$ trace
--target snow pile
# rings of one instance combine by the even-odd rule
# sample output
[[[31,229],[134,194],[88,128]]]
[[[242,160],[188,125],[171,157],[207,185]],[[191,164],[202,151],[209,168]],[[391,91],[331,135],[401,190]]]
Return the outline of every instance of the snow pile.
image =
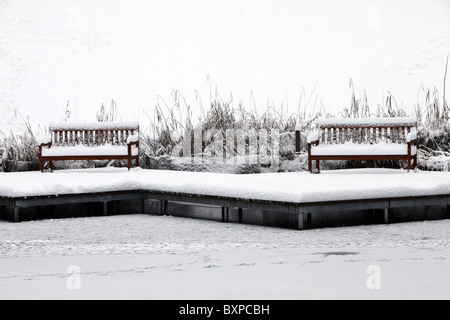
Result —
[[[205,158],[175,157],[165,156],[157,157],[145,156],[145,168],[147,169],[164,170],[198,172],[210,172],[228,174],[257,174],[262,172],[262,166],[254,159],[248,159],[251,160],[255,160],[251,163],[246,163],[245,157],[238,157],[228,158],[226,163],[213,158],[203,157]]]

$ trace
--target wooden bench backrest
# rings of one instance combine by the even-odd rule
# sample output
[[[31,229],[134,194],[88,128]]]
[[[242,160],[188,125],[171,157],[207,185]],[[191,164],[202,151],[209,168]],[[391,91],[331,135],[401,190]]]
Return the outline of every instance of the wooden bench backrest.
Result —
[[[360,143],[377,143],[381,141],[396,143],[406,143],[408,133],[413,129],[417,127],[417,118],[370,118],[368,119],[321,119],[317,120],[317,126],[320,131],[320,144],[341,144],[347,142]]]
[[[74,146],[78,145],[95,146],[108,144],[115,145],[126,145],[126,142],[129,135],[133,135],[139,132],[139,124],[132,122],[119,122],[115,123],[109,122],[99,122],[95,123],[72,123],[50,124],[49,129],[52,140],[52,145],[57,146]]]

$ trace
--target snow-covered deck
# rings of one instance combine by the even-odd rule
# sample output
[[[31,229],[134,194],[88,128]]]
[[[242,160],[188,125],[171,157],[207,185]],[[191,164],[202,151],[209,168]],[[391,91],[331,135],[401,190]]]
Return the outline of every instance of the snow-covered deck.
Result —
[[[242,175],[146,170],[138,168],[130,170],[117,168],[106,168],[102,169],[70,170],[43,174],[39,172],[17,173],[1,173],[0,196],[0,205],[16,208],[16,220],[20,220],[18,208],[31,206],[83,202],[103,202],[129,199],[189,202],[220,206],[225,208],[225,217],[229,208],[253,208],[298,214],[298,224],[300,228],[306,227],[310,224],[311,214],[326,207],[352,210],[367,209],[385,209],[385,220],[388,220],[389,209],[402,206],[407,207],[422,205],[439,205],[450,207],[450,173],[436,172],[407,172],[403,170],[381,169],[362,169],[326,171],[319,175],[313,175],[309,173],[276,173],[252,175]]]

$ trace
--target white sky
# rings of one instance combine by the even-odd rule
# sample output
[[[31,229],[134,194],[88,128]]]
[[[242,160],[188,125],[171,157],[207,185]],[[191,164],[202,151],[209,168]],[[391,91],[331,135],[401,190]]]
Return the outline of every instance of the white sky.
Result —
[[[311,113],[315,101],[322,101],[324,108],[334,113],[350,103],[349,78],[353,80],[357,95],[367,92],[370,105],[375,109],[376,104],[383,102],[387,92],[392,92],[398,103],[410,108],[417,100],[420,84],[432,88],[436,85],[442,93],[446,55],[450,50],[450,1],[442,0],[420,1],[348,1],[250,0],[246,1],[202,0],[137,0],[125,1],[111,0],[81,1],[69,0],[0,0],[0,116],[11,119],[11,110],[17,109],[41,125],[62,120],[64,107],[68,100],[73,111],[72,121],[92,121],[102,102],[109,104],[111,99],[117,100],[122,120],[144,120],[142,109],[152,115],[159,95],[171,105],[170,93],[174,89],[179,90],[194,109],[198,108],[195,91],[199,92],[204,105],[208,103],[210,86],[217,89],[225,101],[232,92],[236,107],[240,99],[250,109],[250,91],[254,95],[256,103],[263,110],[268,102],[276,107],[287,101],[291,112],[296,112],[303,88],[306,94],[300,107],[305,108],[310,94],[312,98],[308,108]]]

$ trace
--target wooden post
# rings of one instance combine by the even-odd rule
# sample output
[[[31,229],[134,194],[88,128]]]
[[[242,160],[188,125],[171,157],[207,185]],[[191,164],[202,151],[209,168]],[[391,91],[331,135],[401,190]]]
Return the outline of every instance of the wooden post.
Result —
[[[139,200],[139,210],[140,212],[138,213],[144,214],[145,212],[145,201],[143,198]]]
[[[128,147],[128,170],[130,170],[132,165],[131,150],[131,144],[129,144]]]
[[[298,229],[300,230],[304,230],[304,213],[302,212],[301,211],[298,215]]]
[[[238,223],[243,223],[243,210],[242,208],[238,208]]]
[[[411,169],[411,145],[412,144],[408,143],[407,150],[408,154],[407,165],[407,171],[409,172]]]
[[[229,207],[222,207],[222,222],[229,222]]]
[[[295,151],[297,154],[300,153],[301,149],[301,135],[300,130],[296,130],[295,133]]]
[[[14,207],[14,222],[18,222],[20,221],[19,208],[20,207]]]
[[[159,203],[159,210],[158,215],[166,215],[167,213],[167,211],[168,201],[164,200],[160,200]]]
[[[139,142],[138,140],[136,145],[138,152],[137,151],[136,163],[136,167],[140,167],[140,163],[139,152],[139,146],[140,148],[139,143]]]
[[[312,224],[312,217],[310,212],[300,212],[298,215],[298,228],[299,230],[303,230],[310,229]]]
[[[43,167],[42,152],[42,147],[40,144],[39,149],[39,168],[42,173],[43,171]]]
[[[387,204],[384,209],[384,222],[385,224],[389,224],[389,208]]]
[[[105,201],[103,203],[103,216],[108,216],[108,203],[109,202]]]
[[[308,171],[312,173],[312,166],[311,151],[311,144],[308,143]]]

